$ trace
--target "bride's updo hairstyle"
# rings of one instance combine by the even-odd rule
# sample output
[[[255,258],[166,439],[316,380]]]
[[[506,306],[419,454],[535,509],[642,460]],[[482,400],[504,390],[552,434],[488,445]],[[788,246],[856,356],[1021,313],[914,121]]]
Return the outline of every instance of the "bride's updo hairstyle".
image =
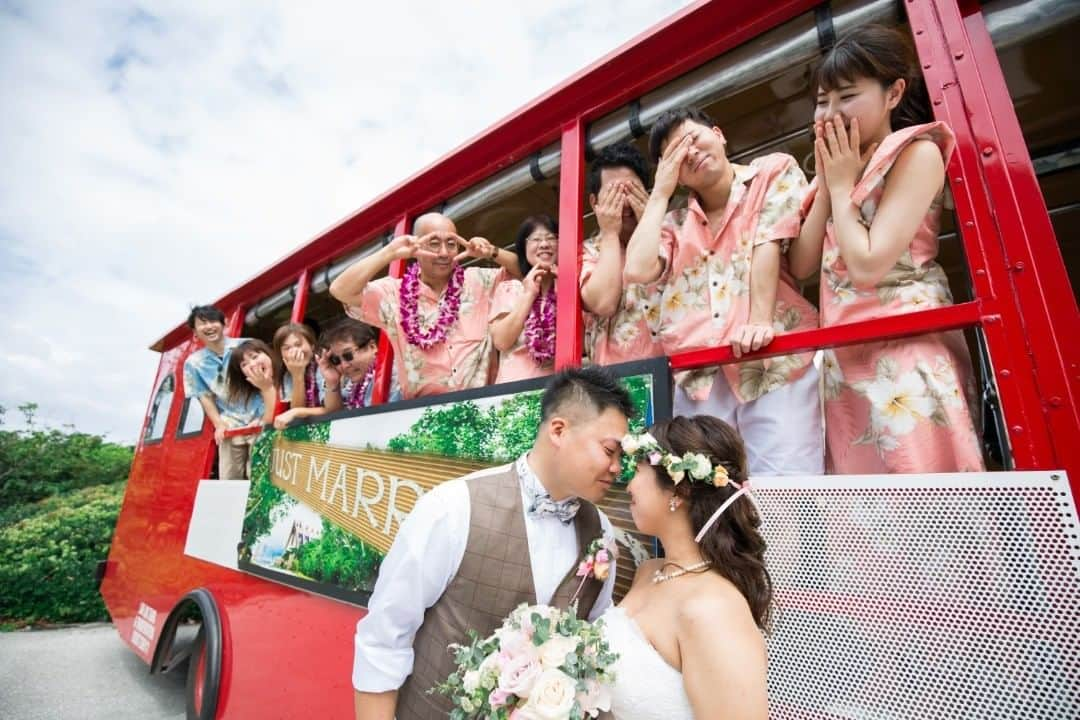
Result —
[[[769,624],[773,586],[763,558],[767,544],[759,531],[760,518],[755,505],[748,497],[739,497],[725,510],[701,539],[699,545],[703,557],[710,562],[713,569],[734,584],[747,601],[756,624],[764,630]],[[731,480],[740,484],[747,480],[747,464],[745,447],[741,437],[729,424],[712,416],[699,415],[692,417],[679,416],[652,426],[649,431],[662,448],[678,456],[688,453],[702,453],[714,465],[723,464]],[[738,490],[731,482],[716,488],[712,483],[683,481],[676,485],[662,464],[654,468],[659,482],[666,488],[673,488],[676,495],[688,503],[693,532],[697,535],[719,507]]]
[[[843,36],[825,55],[815,73],[810,91],[816,95],[817,87],[829,91],[861,78],[876,80],[884,88],[888,88],[898,79],[905,79],[905,90],[899,103],[891,112],[890,120],[893,131],[933,120],[927,91],[913,50],[907,37],[898,29],[877,24],[871,24],[856,28]]]

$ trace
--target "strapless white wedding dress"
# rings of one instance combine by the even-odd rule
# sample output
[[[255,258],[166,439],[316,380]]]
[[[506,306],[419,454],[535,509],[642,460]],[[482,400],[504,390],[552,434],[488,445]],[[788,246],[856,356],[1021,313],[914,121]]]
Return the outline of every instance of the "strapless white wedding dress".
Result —
[[[689,700],[684,689],[681,672],[670,666],[649,642],[636,623],[622,608],[614,607],[603,612],[604,634],[611,650],[620,656],[614,667],[616,676],[612,692],[611,712],[616,720],[692,720],[693,716]]]

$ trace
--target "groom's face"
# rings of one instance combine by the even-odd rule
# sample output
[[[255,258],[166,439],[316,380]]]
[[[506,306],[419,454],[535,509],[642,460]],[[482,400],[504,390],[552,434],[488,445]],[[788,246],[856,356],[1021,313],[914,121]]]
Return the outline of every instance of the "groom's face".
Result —
[[[551,429],[554,433],[553,442],[557,445],[559,465],[566,474],[561,478],[564,489],[572,495],[595,503],[600,501],[618,477],[621,470],[621,439],[627,432],[627,419],[622,413],[612,407],[598,414],[586,414],[570,419],[556,419],[560,427]]]

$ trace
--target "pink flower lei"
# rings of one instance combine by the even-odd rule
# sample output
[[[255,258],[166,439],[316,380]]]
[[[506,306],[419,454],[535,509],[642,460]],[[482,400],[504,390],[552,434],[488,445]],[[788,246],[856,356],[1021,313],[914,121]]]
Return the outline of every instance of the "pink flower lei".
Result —
[[[555,354],[555,347],[556,325],[555,313],[557,302],[556,288],[554,283],[548,293],[540,292],[534,302],[524,326],[524,337],[529,354],[537,366],[543,366],[553,361]]]
[[[376,368],[377,356],[377,352],[373,357],[370,365],[362,381],[358,383],[353,383],[351,391],[345,401],[346,408],[355,409],[365,407],[365,399],[367,395],[367,391],[373,380]]]
[[[418,314],[418,302],[420,287],[420,269],[418,263],[412,263],[407,269],[401,283],[399,295],[402,328],[409,343],[425,350],[444,341],[448,330],[458,318],[461,292],[464,278],[464,268],[460,266],[455,267],[439,304],[438,318],[432,327],[426,330],[421,329]]]
[[[318,407],[321,403],[319,402],[316,375],[317,362],[313,360],[307,367],[305,371],[305,407]]]

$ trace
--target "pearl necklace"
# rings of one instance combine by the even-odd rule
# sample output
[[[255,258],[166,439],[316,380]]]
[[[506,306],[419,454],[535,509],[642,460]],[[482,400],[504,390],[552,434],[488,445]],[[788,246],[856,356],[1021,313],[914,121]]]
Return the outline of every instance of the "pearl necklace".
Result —
[[[660,570],[656,570],[652,579],[652,583],[657,584],[710,566],[712,562],[704,560],[684,568],[679,567],[678,569],[666,574]]]

